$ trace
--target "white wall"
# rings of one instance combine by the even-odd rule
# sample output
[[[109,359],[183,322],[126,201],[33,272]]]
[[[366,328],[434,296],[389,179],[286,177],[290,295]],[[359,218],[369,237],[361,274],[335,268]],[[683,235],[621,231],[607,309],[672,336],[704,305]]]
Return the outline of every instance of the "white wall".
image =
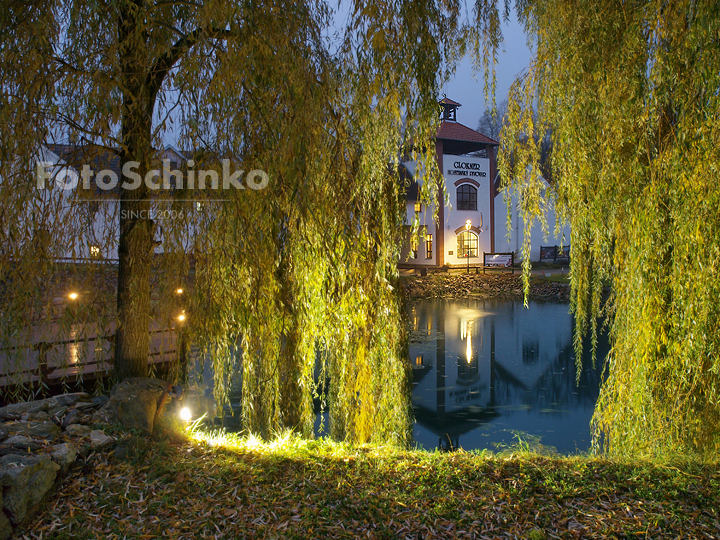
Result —
[[[516,193],[512,194],[511,207],[511,226],[510,237],[508,241],[508,208],[503,191],[495,197],[495,252],[515,252],[515,260],[519,262],[522,258],[522,246],[524,234],[524,224],[518,209],[518,198]],[[536,220],[531,229],[531,246],[530,257],[532,262],[538,262],[540,258],[540,246],[562,245],[566,246],[570,244],[570,226],[566,225],[560,230],[556,232],[556,214],[553,205],[549,205],[547,213],[548,235],[546,239],[540,224]],[[546,190],[550,188],[546,182]]]
[[[472,226],[478,228],[482,225],[482,231],[478,236],[478,257],[470,257],[470,265],[483,264],[483,252],[491,252],[490,195],[490,163],[488,158],[484,158],[443,154],[443,173],[450,201],[451,207],[445,209],[444,235],[445,239],[445,263],[451,265],[464,265],[468,263],[467,257],[457,257],[457,235],[455,231],[459,228],[464,228],[467,220],[471,221]],[[477,182],[480,186],[474,186],[477,190],[477,210],[458,210],[457,193],[459,186],[455,186],[455,182],[470,179]]]
[[[437,235],[442,234],[444,238],[444,264],[460,266],[466,265],[469,261],[464,257],[458,257],[456,229],[465,228],[466,221],[470,220],[473,227],[481,230],[478,235],[478,257],[470,257],[470,265],[483,264],[483,252],[490,252],[492,231],[490,220],[490,162],[488,158],[443,154],[443,171],[450,204],[444,208],[444,223],[437,228],[433,218],[434,207],[424,205],[418,217],[420,225],[426,227],[427,232],[433,234],[433,259],[425,259],[425,243],[422,238],[418,247],[418,259],[408,259],[410,236],[406,229],[401,260],[402,264],[433,265],[437,264]],[[469,179],[473,180],[472,186],[477,189],[477,210],[458,210],[457,197],[457,189],[462,183],[456,186],[457,181],[463,181]],[[418,184],[422,186],[422,171],[416,170],[416,162],[406,162],[405,166]],[[408,226],[412,224],[415,214],[415,202],[407,202],[405,222]]]

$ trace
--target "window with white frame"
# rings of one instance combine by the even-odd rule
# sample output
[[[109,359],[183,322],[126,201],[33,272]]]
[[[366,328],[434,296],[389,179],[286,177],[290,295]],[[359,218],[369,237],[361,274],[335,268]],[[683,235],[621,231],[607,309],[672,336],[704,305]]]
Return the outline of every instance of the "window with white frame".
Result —
[[[478,257],[478,237],[473,231],[464,231],[457,235],[457,258]]]

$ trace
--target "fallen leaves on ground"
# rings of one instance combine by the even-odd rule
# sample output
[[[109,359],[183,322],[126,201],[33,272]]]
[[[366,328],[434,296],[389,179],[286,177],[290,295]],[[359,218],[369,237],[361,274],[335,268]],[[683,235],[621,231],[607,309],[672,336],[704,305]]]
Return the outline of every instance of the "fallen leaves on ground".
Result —
[[[720,538],[720,467],[700,466],[685,469],[644,464],[631,465],[584,457],[552,458],[530,455],[480,455],[462,452],[448,454],[400,451],[378,447],[327,450],[332,443],[317,443],[317,450],[298,452],[222,448],[194,440],[175,442],[138,442],[130,458],[118,459],[111,454],[97,455],[86,469],[67,478],[53,500],[20,536],[33,539],[134,538],[269,538],[295,539],[385,538],[418,539],[454,538],[493,539],[661,538],[706,539]]]

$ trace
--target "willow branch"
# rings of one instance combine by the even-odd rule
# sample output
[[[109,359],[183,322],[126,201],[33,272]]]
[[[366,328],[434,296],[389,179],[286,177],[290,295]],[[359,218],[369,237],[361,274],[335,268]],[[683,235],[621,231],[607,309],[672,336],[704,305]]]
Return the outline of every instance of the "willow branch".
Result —
[[[154,65],[150,70],[146,79],[145,84],[148,90],[149,102],[150,107],[154,106],[155,98],[160,89],[165,78],[174,65],[192,48],[200,42],[206,39],[216,39],[221,38],[226,39],[232,37],[236,33],[225,28],[196,28],[192,32],[181,38],[169,49],[157,59]]]

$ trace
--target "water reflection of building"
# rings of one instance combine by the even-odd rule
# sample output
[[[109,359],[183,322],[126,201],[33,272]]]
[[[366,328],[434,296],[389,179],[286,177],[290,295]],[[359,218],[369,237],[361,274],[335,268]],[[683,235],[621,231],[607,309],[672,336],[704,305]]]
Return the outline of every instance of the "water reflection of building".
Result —
[[[410,357],[414,375],[413,407],[418,424],[436,435],[442,448],[459,446],[461,436],[499,418],[512,415],[514,410],[538,409],[546,412],[563,408],[563,403],[577,401],[584,392],[579,392],[575,384],[574,360],[572,354],[572,320],[566,304],[533,304],[530,310],[524,309],[521,302],[503,302],[491,300],[422,301],[411,306]],[[589,398],[593,404],[597,394],[595,389]]]

